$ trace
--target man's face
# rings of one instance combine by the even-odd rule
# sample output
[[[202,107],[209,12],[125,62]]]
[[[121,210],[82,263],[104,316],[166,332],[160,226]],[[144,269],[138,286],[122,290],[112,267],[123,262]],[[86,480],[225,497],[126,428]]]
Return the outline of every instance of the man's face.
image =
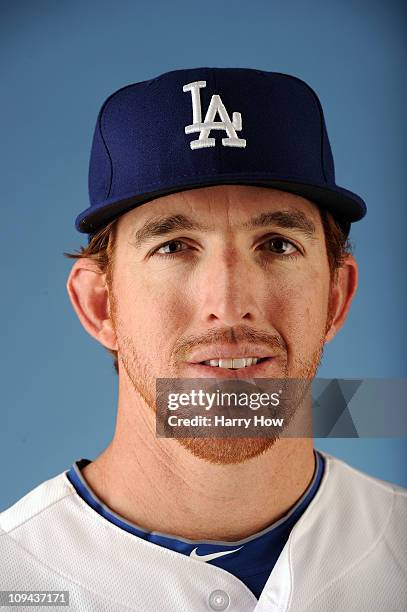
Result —
[[[244,378],[313,378],[321,357],[327,329],[330,276],[323,228],[317,207],[302,197],[267,188],[244,186],[215,186],[168,195],[143,205],[122,216],[117,227],[112,283],[111,307],[117,339],[120,368],[124,368],[136,391],[154,409],[156,378]],[[227,359],[256,357],[262,360],[255,365],[234,370],[201,363],[221,358]],[[199,448],[208,448],[208,440],[197,440],[193,452],[199,455]],[[257,439],[256,453],[270,445],[273,441]],[[242,448],[249,440],[241,440]],[[215,441],[227,444],[228,439]]]

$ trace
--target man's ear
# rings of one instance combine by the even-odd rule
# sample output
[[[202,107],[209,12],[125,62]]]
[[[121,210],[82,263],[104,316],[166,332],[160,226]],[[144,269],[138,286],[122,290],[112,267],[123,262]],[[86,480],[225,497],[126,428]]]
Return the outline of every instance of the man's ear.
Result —
[[[74,309],[80,321],[87,332],[105,347],[111,350],[117,350],[116,336],[110,315],[108,288],[106,282],[106,275],[101,272],[96,262],[88,258],[80,258],[74,263],[67,282],[67,290]]]
[[[358,268],[355,260],[352,255],[348,255],[345,259],[342,267],[337,270],[337,277],[331,288],[329,312],[329,323],[325,339],[326,342],[331,341],[345,322],[351,303],[356,291],[358,283]]]

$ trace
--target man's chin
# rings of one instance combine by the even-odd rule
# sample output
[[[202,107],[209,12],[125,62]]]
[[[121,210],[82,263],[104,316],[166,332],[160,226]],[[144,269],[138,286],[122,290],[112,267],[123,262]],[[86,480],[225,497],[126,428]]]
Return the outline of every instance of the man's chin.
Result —
[[[273,446],[279,437],[255,438],[207,438],[203,437],[201,438],[176,438],[177,442],[184,448],[188,450],[193,455],[210,463],[220,465],[230,465],[242,463],[265,453]]]

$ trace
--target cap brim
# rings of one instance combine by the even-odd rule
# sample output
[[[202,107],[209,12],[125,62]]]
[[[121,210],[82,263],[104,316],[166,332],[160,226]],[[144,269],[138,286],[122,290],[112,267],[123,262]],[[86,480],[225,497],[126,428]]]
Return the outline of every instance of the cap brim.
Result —
[[[350,224],[363,218],[366,213],[366,203],[356,194],[339,186],[329,187],[325,185],[311,184],[281,179],[264,179],[254,180],[250,178],[226,179],[216,179],[212,177],[208,180],[201,180],[199,184],[194,183],[164,188],[141,195],[131,194],[118,200],[114,198],[88,208],[79,215],[76,220],[76,227],[79,232],[87,233],[92,235],[117,217],[131,210],[140,205],[169,194],[211,186],[232,184],[268,187],[295,194],[304,197],[330,212],[347,235],[350,229]]]

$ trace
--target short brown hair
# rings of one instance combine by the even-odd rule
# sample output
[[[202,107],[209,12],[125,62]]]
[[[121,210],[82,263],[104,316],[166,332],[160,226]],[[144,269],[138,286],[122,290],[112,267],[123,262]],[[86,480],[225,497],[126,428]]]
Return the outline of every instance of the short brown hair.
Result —
[[[114,252],[114,248],[116,236],[117,218],[116,218],[93,235],[86,247],[81,246],[79,251],[72,253],[63,253],[66,257],[74,259],[87,258],[91,259],[97,263],[102,274],[106,274],[106,281],[109,288],[111,287]],[[319,209],[321,220],[323,227],[325,236],[326,248],[332,283],[336,280],[338,270],[343,264],[344,260],[352,251],[351,243],[344,231],[327,210],[323,209]],[[115,369],[118,374],[118,358],[117,351],[108,349],[113,356]]]

